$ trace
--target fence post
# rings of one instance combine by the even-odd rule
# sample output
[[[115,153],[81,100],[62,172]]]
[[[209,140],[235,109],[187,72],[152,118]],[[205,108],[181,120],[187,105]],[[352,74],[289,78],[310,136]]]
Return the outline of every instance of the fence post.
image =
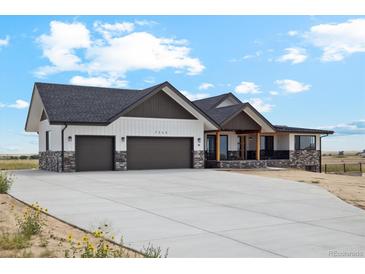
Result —
[[[327,164],[325,164],[325,173],[327,173]]]
[[[346,164],[344,162],[343,166],[344,170],[344,173],[346,173]]]

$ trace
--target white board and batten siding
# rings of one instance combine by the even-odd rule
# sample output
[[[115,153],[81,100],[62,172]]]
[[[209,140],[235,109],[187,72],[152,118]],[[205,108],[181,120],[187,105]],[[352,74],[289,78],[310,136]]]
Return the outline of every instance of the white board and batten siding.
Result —
[[[121,117],[107,126],[101,126],[87,125],[83,126],[77,125],[69,125],[64,132],[64,151],[75,151],[75,135],[90,135],[111,136],[115,136],[115,147],[117,151],[125,151],[126,149],[128,136],[163,137],[192,137],[194,140],[194,150],[198,151],[203,150],[204,124],[201,120],[175,119],[143,118],[129,117]],[[63,126],[57,126],[49,125],[48,121],[42,121],[40,126],[39,139],[39,151],[45,151],[45,131],[50,130],[49,134],[50,150],[57,151],[61,151],[61,133]],[[200,143],[198,142],[198,138],[200,138]],[[69,141],[69,137],[71,137],[71,141]],[[124,137],[124,141],[122,141],[122,137]]]

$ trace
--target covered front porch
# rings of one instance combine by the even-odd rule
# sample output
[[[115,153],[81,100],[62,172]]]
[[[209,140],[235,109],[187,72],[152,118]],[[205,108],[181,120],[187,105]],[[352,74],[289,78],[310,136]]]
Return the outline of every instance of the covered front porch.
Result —
[[[290,149],[289,148],[289,134],[266,133],[262,133],[261,130],[235,130],[231,131],[224,131],[206,132],[205,137],[205,151],[206,167],[219,167],[236,168],[255,167],[278,166],[282,167],[289,166]]]

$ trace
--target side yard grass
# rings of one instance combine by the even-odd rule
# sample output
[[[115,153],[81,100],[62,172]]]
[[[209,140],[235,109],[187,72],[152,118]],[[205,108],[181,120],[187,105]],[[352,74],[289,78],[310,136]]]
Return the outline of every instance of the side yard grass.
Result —
[[[38,160],[36,159],[0,159],[0,170],[8,170],[27,169],[37,169],[38,167]]]
[[[324,188],[341,199],[360,208],[365,209],[365,176],[355,176],[332,174],[318,173],[294,169],[274,170],[253,169],[247,170],[228,170],[231,171],[246,174],[285,179],[312,184],[316,184]]]

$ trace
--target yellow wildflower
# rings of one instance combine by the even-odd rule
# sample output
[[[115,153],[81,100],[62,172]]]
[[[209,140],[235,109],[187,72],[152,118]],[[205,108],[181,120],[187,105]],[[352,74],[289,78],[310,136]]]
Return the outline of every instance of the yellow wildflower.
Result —
[[[68,234],[67,239],[70,243],[72,240],[72,234],[70,234],[72,233]]]
[[[88,238],[85,234],[82,239],[84,243],[85,242],[88,242],[89,239]]]

